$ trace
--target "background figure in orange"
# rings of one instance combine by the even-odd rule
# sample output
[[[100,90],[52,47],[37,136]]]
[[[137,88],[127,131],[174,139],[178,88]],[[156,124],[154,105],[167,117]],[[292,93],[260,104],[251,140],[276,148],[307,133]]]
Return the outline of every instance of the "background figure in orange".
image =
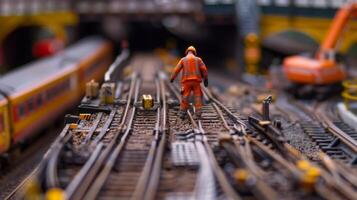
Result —
[[[184,118],[187,112],[186,112],[189,107],[189,97],[192,91],[194,95],[195,107],[196,112],[195,113],[197,117],[201,117],[202,99],[202,93],[200,84],[204,79],[204,86],[207,87],[208,85],[208,75],[207,68],[203,62],[202,59],[196,56],[197,54],[196,50],[193,46],[189,46],[186,51],[186,56],[181,59],[175,68],[174,72],[171,78],[171,84],[182,69],[181,91],[182,97],[180,108],[180,118]]]

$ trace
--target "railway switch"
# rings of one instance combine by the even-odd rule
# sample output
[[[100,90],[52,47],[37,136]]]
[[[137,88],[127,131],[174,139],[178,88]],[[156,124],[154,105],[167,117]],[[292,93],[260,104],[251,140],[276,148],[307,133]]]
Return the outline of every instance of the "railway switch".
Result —
[[[266,121],[270,121],[269,106],[272,101],[272,96],[270,95],[264,99],[262,105],[263,120]]]
[[[90,82],[86,83],[86,97],[91,98],[96,98],[98,96],[99,92],[99,86],[98,82],[94,81],[96,80],[91,80]]]

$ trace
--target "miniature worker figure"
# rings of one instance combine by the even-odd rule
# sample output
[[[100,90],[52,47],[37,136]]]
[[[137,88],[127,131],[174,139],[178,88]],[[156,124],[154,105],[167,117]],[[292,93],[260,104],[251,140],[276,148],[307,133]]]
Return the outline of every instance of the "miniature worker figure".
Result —
[[[194,97],[195,113],[197,118],[201,117],[202,99],[203,93],[202,93],[200,84],[204,79],[204,86],[207,87],[208,85],[208,75],[207,68],[201,58],[197,57],[196,49],[192,45],[186,49],[186,56],[181,59],[175,68],[174,72],[171,78],[171,84],[182,69],[181,90],[182,98],[180,106],[180,117],[185,118],[187,112],[186,112],[189,107],[189,98],[192,90]]]

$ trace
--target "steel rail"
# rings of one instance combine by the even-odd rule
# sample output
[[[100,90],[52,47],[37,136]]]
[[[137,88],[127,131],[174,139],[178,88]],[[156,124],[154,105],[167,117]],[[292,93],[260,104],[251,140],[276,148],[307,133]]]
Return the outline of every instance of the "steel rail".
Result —
[[[124,112],[125,117],[126,118],[122,117],[122,121],[118,129],[118,132],[114,136],[110,143],[106,147],[103,151],[100,151],[100,154],[90,167],[91,169],[86,173],[80,171],[78,174],[83,174],[82,178],[75,178],[76,182],[69,184],[76,187],[72,189],[67,186],[66,191],[67,199],[81,199],[85,194],[92,181],[93,181],[105,161],[116,143],[119,136],[124,131],[123,125],[126,120],[127,114],[129,111],[130,106],[133,93],[138,93],[134,91],[137,83],[137,73],[134,73],[131,77],[129,93],[127,100],[126,105]],[[99,148],[101,142],[99,142],[96,148]],[[87,169],[85,168],[80,169],[84,171]],[[91,156],[96,156],[92,154]]]
[[[94,139],[94,140],[91,141],[92,145],[94,146],[98,145],[99,142],[103,139],[107,132],[113,120],[115,115],[117,112],[117,108],[113,108],[110,113],[108,118],[102,128],[100,132]]]
[[[339,197],[334,193],[330,192],[330,195],[326,195],[325,191],[322,187],[327,187],[334,188],[336,192],[345,197],[345,198],[354,199],[352,198],[356,196],[356,194],[349,186],[349,185],[340,179],[339,178],[335,179],[334,176],[336,176],[335,171],[336,173],[336,168],[331,169],[331,165],[328,165],[332,163],[330,163],[325,161],[322,162],[322,165],[325,165],[330,171],[333,174],[331,175],[326,171],[320,167],[318,168],[321,172],[321,177],[324,181],[324,186],[321,186],[321,183],[319,183],[315,184],[315,189],[318,193],[320,195],[328,199],[339,199]],[[317,115],[316,115],[302,105],[295,102],[293,102],[294,105],[300,108],[299,112],[303,112],[303,114],[297,114],[299,113],[294,114],[296,115],[297,119],[301,119],[302,115],[307,116],[310,120],[317,119],[322,120],[318,118],[322,115],[321,114]],[[291,149],[292,147],[286,143],[284,145],[285,149],[287,149],[289,153],[293,155],[296,161],[300,159],[305,159],[301,155],[297,155],[293,153],[292,153]],[[279,163],[281,163],[284,167],[286,164],[283,160],[279,159]],[[257,141],[253,138],[251,138],[255,144],[260,145],[258,141]],[[291,165],[290,169],[296,168],[296,166]],[[291,109],[295,109],[293,106]],[[294,169],[297,171],[300,169]],[[270,151],[272,150],[268,149],[266,149]],[[333,161],[329,159],[329,161],[331,161],[332,162]],[[288,106],[292,106],[290,105],[285,105]]]
[[[131,111],[131,115],[128,122],[124,132],[120,139],[119,144],[116,145],[116,146],[111,153],[110,151],[109,157],[108,159],[104,165],[102,170],[101,170],[83,199],[90,200],[92,200],[96,198],[108,177],[113,167],[129,136],[131,134],[133,121],[134,121],[134,117],[136,112],[136,107],[133,107]],[[135,86],[134,104],[136,101],[137,103],[139,93],[140,81],[141,80],[138,80]]]
[[[290,171],[294,176],[297,180],[301,180],[301,178],[303,175],[302,173],[296,166],[285,161],[280,155],[276,154],[270,149],[266,147],[254,138],[248,136],[254,145],[258,146],[259,148],[264,149],[265,153],[268,153],[269,156],[275,160],[282,166]],[[318,169],[321,171],[321,178],[324,180],[325,186],[328,186],[332,188],[335,188],[335,191],[350,199],[354,199],[350,197],[353,197],[357,193],[353,192],[346,187],[346,185],[341,185],[341,183],[337,183],[335,179],[329,174],[324,170],[321,168]],[[321,193],[319,189],[320,185],[319,183],[316,183],[314,187],[315,187],[316,190],[322,197],[326,196],[322,193]],[[337,197],[334,198],[337,199]]]
[[[223,171],[220,167],[208,142],[206,136],[205,139],[204,138],[203,143],[205,147],[209,157],[211,158],[210,161],[211,164],[214,172],[222,188],[222,189],[229,199],[234,199],[238,200],[242,198],[236,193],[236,192],[230,184],[225,175]],[[200,131],[204,136],[205,134],[205,132],[200,121],[198,121]],[[192,119],[192,114],[190,118]]]
[[[202,141],[209,158],[211,158],[210,161],[211,166],[216,177],[221,187],[228,199],[234,199],[238,200],[242,198],[238,195],[230,184],[225,175],[223,171],[219,166],[210,146],[205,136],[205,132],[203,128],[202,127],[200,120],[198,120],[198,122],[195,121],[190,111],[187,111],[187,113],[193,126],[198,132],[198,133],[203,135],[203,141]]]
[[[59,143],[55,146],[55,148],[52,153],[52,155],[49,159],[48,163],[46,167],[46,184],[47,188],[58,187],[59,187],[58,174],[57,166],[60,154],[65,144],[71,139],[72,135],[69,135],[69,134],[64,137],[63,142]]]
[[[316,112],[316,114],[309,110],[303,105],[297,102],[294,102],[295,105],[314,118],[316,118],[320,120],[330,132],[338,138],[340,139],[356,153],[357,153],[357,141],[347,134],[345,133],[335,125],[333,123],[326,115],[327,114],[323,112],[328,112],[327,110],[329,109],[327,103],[323,103],[315,112]]]
[[[288,163],[278,154],[277,154],[266,147],[254,138],[253,138],[246,134],[245,133],[241,139],[245,140],[244,141],[245,146],[247,154],[243,152],[245,151],[240,151],[241,155],[244,155],[252,153],[251,148],[247,149],[247,145],[251,144],[249,143],[251,142],[262,150],[275,160],[281,165],[285,168],[289,170],[290,172],[295,178],[300,179],[301,176],[302,178],[302,174],[299,169],[297,169],[295,165]],[[289,156],[294,162],[298,160],[299,158],[296,152],[293,152],[290,145],[286,143],[283,143],[286,150],[291,156]],[[270,197],[268,194],[275,191],[268,187],[264,187],[267,185],[258,185],[262,187],[263,191],[262,195],[264,195]],[[251,170],[255,168],[255,165],[251,163],[247,162],[246,164],[248,165]],[[239,143],[235,142],[236,145],[238,149],[241,149],[241,145]],[[224,116],[220,114],[221,118]],[[207,96],[212,97],[210,94]],[[225,107],[223,104],[221,106]],[[252,159],[249,161],[253,161]],[[252,155],[249,156],[252,157]],[[238,136],[233,136],[236,137]]]
[[[105,82],[109,82],[112,81],[112,76],[124,62],[124,61],[128,59],[130,54],[129,50],[126,48],[122,50],[121,54],[119,54],[114,62],[109,68],[105,74],[104,77]]]
[[[91,169],[92,167],[98,159],[104,146],[103,143],[99,143],[91,154],[90,158],[88,160],[81,169],[75,176],[66,188],[66,192],[67,198],[71,197],[77,189],[78,188],[79,188],[81,183],[84,179]]]
[[[332,121],[327,117],[319,110],[318,112],[317,110],[317,118],[321,120],[326,126],[330,133],[331,133],[341,140],[345,144],[356,154],[357,154],[357,141],[354,139],[349,135],[344,132],[335,125],[334,125]]]
[[[231,156],[231,159],[237,161],[234,163],[238,166],[243,164],[247,170],[251,172],[255,176],[256,182],[253,194],[259,199],[265,199],[272,200],[277,199],[278,195],[274,190],[260,179],[263,176],[264,172],[254,163],[253,158],[252,151],[249,140],[244,136],[246,135],[240,136],[234,133],[238,132],[229,126],[227,121],[224,116],[222,111],[216,103],[219,100],[213,100],[213,94],[207,94],[207,90],[203,91],[206,93],[208,98],[213,101],[211,103],[216,111],[218,115],[223,123],[226,130],[231,134],[232,138],[233,146],[227,142],[223,141],[222,142],[223,147],[226,149],[229,154],[233,153],[234,156]],[[221,103],[220,106],[225,108],[225,111],[230,110],[226,106]],[[239,123],[237,124],[241,126],[243,124]],[[232,113],[226,113],[228,114],[235,115]],[[232,121],[238,121],[237,119]]]
[[[342,194],[347,197],[347,198],[352,199],[357,196],[356,187],[357,189],[357,184],[356,180],[352,180],[354,179],[348,177],[354,177],[350,175],[352,174],[345,174],[340,170],[338,165],[329,157],[325,154],[323,153],[319,156],[322,158],[322,162],[325,167],[326,165],[327,170],[331,173],[331,177],[334,181],[330,183],[334,183],[333,186],[336,187],[337,191],[342,191]],[[323,172],[326,173],[328,172]]]
[[[188,110],[187,109],[187,113],[196,133],[199,134],[203,135],[203,140],[202,142],[205,148],[205,152],[207,153],[209,158],[211,158],[209,162],[218,181],[227,197],[227,198],[232,199],[240,200],[241,198],[235,191],[232,187],[229,182],[226,178],[224,173],[221,168],[220,168],[209,144],[205,135],[205,133],[202,127],[200,120],[198,120],[198,122],[195,121],[190,111]],[[176,87],[175,87],[166,80],[166,82],[170,89],[178,99],[181,99],[179,93],[177,92],[178,88]]]
[[[318,113],[316,114],[313,113],[302,105],[298,103],[294,103],[297,107],[301,108],[306,113],[314,118],[316,118],[320,120],[325,126],[328,130],[331,133],[338,138],[352,150],[353,150],[354,153],[357,153],[357,141],[347,134],[340,129],[335,125],[333,123],[323,112],[322,110],[328,109],[326,107],[326,105],[322,105],[316,112]]]
[[[161,93],[162,106],[161,113],[162,118],[161,123],[160,132],[161,130],[161,137],[157,150],[154,164],[151,171],[150,177],[151,177],[147,188],[145,192],[145,199],[148,200],[154,200],[158,190],[159,185],[160,175],[164,153],[164,149],[166,141],[167,129],[167,124],[166,126],[167,118],[167,105],[166,94],[165,81],[163,78],[163,74],[159,73],[159,82]]]
[[[246,124],[240,119],[235,115],[223,104],[211,94],[211,93],[207,88],[203,88],[205,94],[206,94],[210,101],[212,101],[224,110],[228,116],[238,123],[244,128],[247,128]]]
[[[132,196],[131,199],[135,200],[136,199],[142,199],[146,198],[145,192],[147,191],[147,190],[151,175],[150,175],[156,160],[157,149],[161,139],[160,136],[160,132],[161,132],[160,128],[161,124],[162,123],[160,119],[161,109],[159,106],[157,109],[157,113],[155,126],[153,130],[153,133],[154,137],[151,143],[150,149],[141,174],[139,179]],[[156,97],[157,101],[160,105],[161,102],[160,100],[161,96],[161,94],[160,96],[161,90],[160,85],[158,80],[156,78],[155,82],[156,90]]]
[[[88,143],[88,141],[90,141],[95,131],[96,130],[103,115],[103,112],[102,112],[98,113],[98,114],[95,120],[93,125],[92,125],[85,138],[82,142],[81,145],[85,145],[84,144]]]
[[[279,199],[277,194],[273,188],[272,188],[262,180],[263,176],[261,172],[257,172],[257,166],[254,164],[250,163],[250,158],[247,158],[247,154],[245,151],[244,146],[240,145],[238,147],[236,143],[223,142],[222,145],[228,154],[228,155],[233,162],[236,167],[240,166],[240,169],[242,165],[244,169],[250,172],[250,174],[254,176],[255,183],[253,186],[249,186],[249,187],[252,191],[253,195],[254,196],[258,199],[262,199],[271,200]]]
[[[57,138],[53,142],[51,146],[44,155],[43,158],[36,168],[31,172],[29,176],[28,176],[4,199],[11,199],[18,195],[19,195],[22,199],[24,194],[19,194],[21,190],[22,191],[26,189],[27,188],[24,188],[29,181],[34,180],[40,180],[39,175],[44,172],[46,168],[48,160],[51,158],[57,144],[61,143],[67,135],[69,130],[69,124],[66,124],[65,126]]]
[[[129,108],[131,105],[132,97],[135,87],[134,89],[135,82],[136,84],[138,74],[136,72],[132,74],[132,78],[131,79],[129,93],[124,113],[121,119],[121,123],[119,124],[119,128],[123,127],[125,123],[128,113]],[[107,132],[107,130],[111,124],[117,111],[116,109],[113,109],[110,114],[109,117],[103,127],[101,131],[92,143],[95,145],[97,145],[103,138]]]
[[[245,157],[243,160],[248,167],[252,172],[258,176],[262,176],[265,172],[262,170],[254,163],[253,158],[252,150],[250,146],[250,141],[244,136],[246,135],[245,130],[247,128],[245,124],[239,119],[222,103],[217,99],[213,97],[213,95],[209,90],[205,89],[204,92],[209,99],[208,99],[214,107],[217,113],[223,122],[225,127],[230,134],[236,147],[240,152],[241,155]],[[222,110],[219,108],[222,108],[230,117],[233,122],[237,122],[239,123],[234,123],[234,128],[230,128],[225,118],[224,118]],[[241,136],[238,135],[237,132],[240,132],[244,134]],[[217,106],[217,102],[219,103]],[[241,146],[243,145],[244,147]]]
[[[248,139],[248,145],[250,141],[251,142],[262,150],[275,160],[281,165],[285,168],[288,169],[297,180],[301,179],[302,175],[301,171],[295,166],[295,163],[293,164],[288,163],[278,154],[277,154],[255,139],[250,136],[245,134],[247,141]],[[334,180],[328,173],[320,168],[322,172],[322,177],[329,186],[338,189],[335,191],[343,191],[343,195],[349,198],[357,195],[352,192],[353,190],[349,189],[345,184],[341,187],[341,185],[340,184],[336,184]],[[284,144],[283,142],[284,147],[289,154],[291,155],[290,158],[295,162],[302,159],[302,155],[297,152],[291,145],[285,142]],[[323,197],[326,197],[325,193],[321,193],[320,186],[320,184],[316,184],[315,187],[316,191]],[[337,198],[336,194],[332,196],[336,198],[337,200]]]

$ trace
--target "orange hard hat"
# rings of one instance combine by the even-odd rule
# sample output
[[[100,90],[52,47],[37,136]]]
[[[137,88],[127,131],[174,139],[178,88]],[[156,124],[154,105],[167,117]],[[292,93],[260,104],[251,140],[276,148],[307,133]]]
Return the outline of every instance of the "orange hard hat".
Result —
[[[189,51],[193,52],[194,56],[195,55],[197,54],[196,50],[194,46],[190,46],[187,48],[185,53],[188,54]]]

